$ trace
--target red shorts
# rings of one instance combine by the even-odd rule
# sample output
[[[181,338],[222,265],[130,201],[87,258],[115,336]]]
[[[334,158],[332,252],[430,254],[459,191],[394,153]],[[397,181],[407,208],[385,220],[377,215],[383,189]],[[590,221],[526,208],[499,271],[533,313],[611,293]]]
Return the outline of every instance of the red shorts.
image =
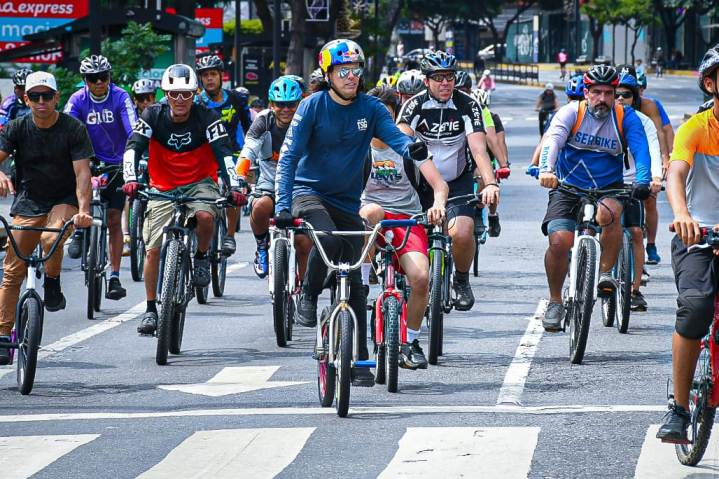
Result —
[[[398,252],[400,256],[410,252],[419,252],[428,257],[428,251],[429,243],[425,227],[417,225],[409,228],[409,237],[404,248]],[[401,245],[405,235],[406,227],[383,228],[382,233],[389,230],[393,232],[394,237],[392,244],[396,247]],[[409,219],[411,216],[404,214],[397,214],[389,212],[385,212],[384,219],[390,220]],[[386,244],[383,237],[378,236],[377,241],[379,244],[384,246]]]

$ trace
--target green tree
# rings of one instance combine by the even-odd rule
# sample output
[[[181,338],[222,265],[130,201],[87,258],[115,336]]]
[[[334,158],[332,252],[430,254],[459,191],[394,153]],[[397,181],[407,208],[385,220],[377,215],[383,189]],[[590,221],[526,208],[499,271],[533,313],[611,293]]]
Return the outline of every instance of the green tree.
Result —
[[[593,40],[592,49],[592,59],[597,58],[600,40],[605,25],[614,25],[620,23],[622,19],[618,16],[619,4],[620,0],[589,0],[581,6],[581,11],[589,17],[590,31]]]
[[[716,8],[716,0],[652,0],[653,7],[662,24],[664,31],[667,51],[670,55],[676,46],[676,40],[675,36],[678,29],[682,26],[689,15],[697,14],[704,15]]]
[[[439,36],[447,24],[460,17],[462,13],[466,12],[466,2],[459,0],[407,0],[407,8],[408,16],[422,20],[427,28],[429,28],[432,34],[432,46],[440,50]]]
[[[635,49],[642,30],[646,27],[654,23],[655,19],[652,0],[619,0],[618,7],[616,14],[620,21],[624,26],[632,31],[633,35],[631,47],[631,59],[633,65],[635,61]]]

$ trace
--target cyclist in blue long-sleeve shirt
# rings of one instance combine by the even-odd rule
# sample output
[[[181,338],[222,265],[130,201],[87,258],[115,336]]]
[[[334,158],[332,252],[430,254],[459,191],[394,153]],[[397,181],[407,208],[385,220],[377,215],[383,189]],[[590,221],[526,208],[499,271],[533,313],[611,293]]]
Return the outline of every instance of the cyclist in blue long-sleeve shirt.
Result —
[[[407,158],[422,159],[427,157],[427,146],[402,133],[394,124],[387,110],[379,100],[362,93],[362,78],[365,59],[362,49],[353,41],[340,39],[329,42],[320,51],[319,62],[329,89],[316,92],[301,103],[290,125],[280,152],[276,178],[276,206],[278,226],[290,226],[293,217],[302,217],[318,230],[361,230],[365,227],[359,214],[365,160],[372,137],[379,138],[399,154]],[[321,293],[327,268],[314,248],[310,254],[308,269],[304,279],[296,319],[303,326],[314,327],[316,323],[317,296]],[[358,319],[359,359],[367,359],[366,332],[366,294],[362,286],[360,271],[356,270],[350,276],[351,287],[350,304]],[[347,260],[353,262],[359,259],[363,243],[362,237],[348,237],[343,244],[337,237],[324,237],[321,242],[329,255],[334,258],[341,252]],[[353,384],[360,386],[371,386],[375,383],[368,368],[358,368],[353,374]]]

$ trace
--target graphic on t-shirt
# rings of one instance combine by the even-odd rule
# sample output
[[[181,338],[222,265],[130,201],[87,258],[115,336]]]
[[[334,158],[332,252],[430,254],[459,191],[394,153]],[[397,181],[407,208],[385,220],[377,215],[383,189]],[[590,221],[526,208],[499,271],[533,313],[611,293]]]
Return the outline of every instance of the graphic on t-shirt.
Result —
[[[390,160],[381,160],[379,161],[373,161],[372,165],[371,178],[388,186],[396,184],[403,178],[394,161]]]
[[[183,145],[190,144],[192,140],[191,136],[191,132],[186,132],[186,133],[179,135],[175,133],[172,133],[169,140],[167,142],[168,145],[173,147],[179,151]]]

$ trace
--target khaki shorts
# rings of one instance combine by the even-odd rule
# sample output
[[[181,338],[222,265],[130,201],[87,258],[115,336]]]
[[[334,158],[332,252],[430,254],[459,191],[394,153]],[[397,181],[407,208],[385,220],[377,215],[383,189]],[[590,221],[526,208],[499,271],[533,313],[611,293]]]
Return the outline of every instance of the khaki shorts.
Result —
[[[146,209],[143,230],[143,237],[147,250],[162,247],[164,228],[172,222],[174,210],[172,202],[159,200],[150,200]],[[170,194],[176,192],[192,196],[220,198],[220,191],[218,185],[209,179],[189,185],[165,192]],[[187,219],[194,217],[198,211],[209,212],[214,218],[220,213],[216,206],[202,202],[186,203],[187,211]]]

